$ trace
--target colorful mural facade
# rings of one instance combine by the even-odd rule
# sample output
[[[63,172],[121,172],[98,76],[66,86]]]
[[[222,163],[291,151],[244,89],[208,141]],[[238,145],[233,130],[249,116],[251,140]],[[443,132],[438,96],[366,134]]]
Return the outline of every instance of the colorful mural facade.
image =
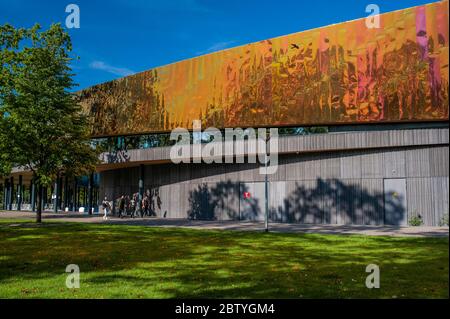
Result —
[[[447,120],[449,107],[448,94],[449,85],[448,0],[380,15],[380,29],[367,29],[365,18],[250,44],[202,56],[161,67],[95,86],[79,92],[80,102],[93,121],[93,136],[104,136],[168,131],[177,127],[192,128],[192,120],[201,119],[204,127],[213,126],[218,128],[231,127],[287,126]]]

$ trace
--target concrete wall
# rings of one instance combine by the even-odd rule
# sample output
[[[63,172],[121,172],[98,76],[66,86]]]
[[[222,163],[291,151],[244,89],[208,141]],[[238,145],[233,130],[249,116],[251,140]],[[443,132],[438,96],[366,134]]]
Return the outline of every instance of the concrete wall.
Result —
[[[269,176],[269,203],[271,220],[285,222],[345,224],[369,224],[373,225],[390,224],[404,225],[412,216],[421,215],[425,225],[438,225],[444,214],[448,214],[449,176],[448,129],[435,130],[415,130],[423,132],[384,132],[394,146],[341,150],[330,146],[342,139],[348,144],[359,143],[358,139],[350,138],[348,133],[323,135],[320,139],[330,139],[321,151],[280,155],[280,164],[276,174]],[[264,215],[264,176],[259,174],[258,164],[167,164],[145,165],[145,189],[151,190],[154,204],[154,212],[157,216],[169,218],[187,218],[224,220],[233,219],[261,220]],[[139,166],[101,172],[100,193],[102,197],[104,193],[110,198],[116,198],[122,194],[131,194],[138,191]],[[291,137],[280,143],[287,148],[298,149],[298,143]],[[403,147],[401,139],[410,137],[416,140]],[[301,138],[311,145],[319,138],[315,137]],[[382,144],[382,141],[365,141],[360,146],[369,143]],[[244,191],[250,193],[250,198],[243,198]],[[433,131],[438,135],[429,134]],[[434,140],[441,142],[434,144]]]

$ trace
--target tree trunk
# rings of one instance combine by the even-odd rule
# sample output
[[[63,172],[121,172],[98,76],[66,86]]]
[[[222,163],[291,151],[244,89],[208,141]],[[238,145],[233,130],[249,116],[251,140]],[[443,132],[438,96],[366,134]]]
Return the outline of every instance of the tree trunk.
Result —
[[[43,189],[42,185],[39,184],[38,186],[37,199],[37,204],[36,217],[36,221],[37,223],[41,223],[42,219],[41,220],[42,212],[42,195]]]

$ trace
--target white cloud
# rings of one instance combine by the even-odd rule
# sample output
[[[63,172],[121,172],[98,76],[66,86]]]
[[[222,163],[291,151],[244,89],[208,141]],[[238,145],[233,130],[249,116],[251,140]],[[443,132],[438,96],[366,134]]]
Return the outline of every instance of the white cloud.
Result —
[[[115,67],[108,64],[102,61],[94,61],[88,66],[93,69],[100,70],[116,75],[123,76],[127,76],[136,73],[136,72],[126,68]]]
[[[223,42],[218,42],[212,45],[208,48],[206,50],[197,52],[199,55],[213,52],[222,50],[228,48],[233,44],[236,42],[234,41],[221,41]]]

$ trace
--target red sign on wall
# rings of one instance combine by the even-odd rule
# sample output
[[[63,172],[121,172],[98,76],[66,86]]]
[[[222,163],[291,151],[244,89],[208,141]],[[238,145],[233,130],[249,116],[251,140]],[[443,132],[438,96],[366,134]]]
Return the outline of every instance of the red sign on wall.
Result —
[[[243,194],[243,198],[246,199],[252,198],[251,197],[251,196],[250,192],[244,192]]]

